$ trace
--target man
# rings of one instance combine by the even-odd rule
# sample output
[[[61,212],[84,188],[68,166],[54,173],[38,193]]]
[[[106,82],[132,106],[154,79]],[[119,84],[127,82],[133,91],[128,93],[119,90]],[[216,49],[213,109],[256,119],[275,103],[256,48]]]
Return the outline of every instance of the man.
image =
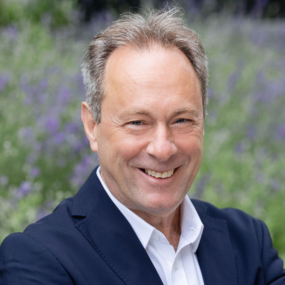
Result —
[[[146,20],[137,14],[123,17],[93,39],[86,54],[83,66],[83,73],[88,100],[82,103],[82,120],[92,150],[98,153],[100,167],[96,168],[75,197],[63,201],[52,214],[30,226],[22,233],[13,234],[6,238],[0,249],[0,280],[3,285],[24,284],[128,284],[143,285],[147,284],[254,285],[269,284],[278,285],[285,284],[285,274],[282,261],[273,247],[265,224],[235,209],[218,209],[207,203],[189,199],[187,193],[193,182],[201,164],[203,148],[204,120],[206,110],[207,62],[203,47],[196,34],[184,25],[178,10],[174,8],[160,13],[151,13]]]

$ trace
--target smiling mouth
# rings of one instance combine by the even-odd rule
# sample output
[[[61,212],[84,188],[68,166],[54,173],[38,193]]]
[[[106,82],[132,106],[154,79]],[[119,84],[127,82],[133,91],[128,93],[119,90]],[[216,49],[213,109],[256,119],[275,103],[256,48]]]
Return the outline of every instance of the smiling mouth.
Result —
[[[174,169],[164,172],[157,172],[152,170],[146,169],[140,169],[144,172],[150,176],[157,178],[159,178],[163,179],[171,177],[176,169]]]

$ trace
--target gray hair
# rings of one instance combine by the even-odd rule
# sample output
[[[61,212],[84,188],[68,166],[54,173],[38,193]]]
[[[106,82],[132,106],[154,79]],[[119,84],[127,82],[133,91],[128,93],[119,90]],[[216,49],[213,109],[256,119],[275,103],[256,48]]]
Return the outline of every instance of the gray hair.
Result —
[[[128,45],[136,48],[143,49],[147,48],[153,44],[158,44],[164,47],[175,47],[179,49],[184,53],[191,63],[195,71],[200,84],[202,96],[203,110],[204,118],[206,114],[207,96],[208,70],[207,60],[203,46],[196,33],[187,27],[183,18],[183,13],[179,7],[165,9],[160,11],[151,11],[145,18],[142,15],[129,13],[123,15],[109,27],[97,35],[90,43],[82,65],[82,70],[83,78],[86,90],[86,100],[91,109],[95,122],[100,123],[101,119],[101,106],[104,95],[104,78],[105,68],[107,60],[113,51],[117,48]]]

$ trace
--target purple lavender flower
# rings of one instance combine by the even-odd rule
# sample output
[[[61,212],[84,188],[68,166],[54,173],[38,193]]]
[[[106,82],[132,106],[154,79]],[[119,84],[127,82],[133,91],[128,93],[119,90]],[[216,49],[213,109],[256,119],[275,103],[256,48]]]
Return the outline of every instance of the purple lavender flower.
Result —
[[[269,103],[276,99],[277,98],[284,95],[285,89],[285,84],[283,80],[276,80],[278,79],[272,80],[268,80],[265,75],[264,71],[258,71],[256,75],[256,85],[257,87],[254,93],[254,100],[263,103]]]
[[[231,93],[232,93],[240,77],[244,64],[243,60],[239,60],[236,65],[236,68],[234,72],[229,76],[228,81],[228,92]]]
[[[251,140],[253,140],[255,138],[256,134],[256,129],[254,125],[249,125],[251,126],[248,126],[246,133],[247,137]]]
[[[72,122],[71,123],[67,123],[65,126],[65,128],[66,132],[70,133],[74,133],[78,132],[79,128],[81,131],[81,129],[76,123]]]
[[[74,150],[74,151],[78,152],[85,149],[89,147],[89,143],[90,143],[86,136],[84,135],[82,138],[78,139],[77,140],[73,142],[72,146]]]
[[[4,32],[8,37],[9,38],[12,40],[16,39],[18,35],[18,33],[16,27],[12,25],[11,25],[7,27]]]
[[[43,79],[41,80],[36,84],[30,84],[25,76],[22,76],[20,79],[20,86],[26,95],[25,99],[24,97],[24,102],[26,105],[30,105],[34,103],[44,103],[46,100],[45,92],[48,86],[48,82],[47,79]]]
[[[0,75],[0,92],[4,90],[8,83],[10,79],[10,76],[6,74],[2,74],[4,75]]]
[[[244,143],[242,142],[238,142],[237,144],[236,142],[235,148],[235,152],[237,155],[241,155],[244,151],[245,147],[244,148]]]
[[[18,132],[18,136],[20,140],[24,142],[26,145],[30,145],[30,146],[34,145],[35,141],[35,136],[34,134],[35,130],[33,128],[29,127],[22,127]]]
[[[93,167],[97,164],[98,164],[98,158],[97,154],[93,155],[86,155],[84,156],[79,164],[75,166],[73,172],[71,180],[72,184],[76,187],[80,187],[83,183],[91,169]]]
[[[267,93],[270,94],[272,99],[275,99],[281,96],[285,95],[285,83],[283,79],[278,81],[277,80],[271,81],[269,81],[266,85]]]
[[[32,188],[32,183],[28,181],[23,181],[17,191],[19,196],[21,196],[19,197],[25,196],[31,192]]]
[[[45,124],[45,128],[50,134],[54,134],[58,131],[59,127],[59,123],[57,119],[54,117],[50,117],[46,120]]]
[[[63,104],[67,104],[70,101],[71,97],[71,90],[67,88],[63,88],[59,91],[58,98],[59,103]]]
[[[40,171],[39,168],[35,167],[33,167],[30,172],[30,176],[33,178],[35,178],[39,175]]]
[[[52,139],[54,144],[57,146],[61,144],[65,141],[66,137],[66,136],[63,132],[59,132],[55,134]]]
[[[265,42],[266,44],[266,35],[263,31],[257,30],[255,30],[253,34],[252,32],[251,39],[256,45],[260,47],[261,45],[262,47]]]
[[[48,85],[48,81],[47,79],[44,79],[40,80],[37,86],[37,89],[40,91],[45,91],[47,89]]]
[[[285,122],[282,123],[282,125],[281,123],[277,129],[277,133],[276,136],[278,140],[283,141],[284,141],[285,137]]]

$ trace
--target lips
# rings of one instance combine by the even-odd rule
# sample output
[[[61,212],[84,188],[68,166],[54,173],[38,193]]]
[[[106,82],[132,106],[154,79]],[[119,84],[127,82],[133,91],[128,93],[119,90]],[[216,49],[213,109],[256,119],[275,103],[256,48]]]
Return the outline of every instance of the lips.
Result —
[[[157,178],[159,178],[163,179],[171,177],[173,174],[175,169],[169,170],[170,171],[161,172],[157,172],[153,170],[145,169],[144,168],[144,172],[150,176]]]

